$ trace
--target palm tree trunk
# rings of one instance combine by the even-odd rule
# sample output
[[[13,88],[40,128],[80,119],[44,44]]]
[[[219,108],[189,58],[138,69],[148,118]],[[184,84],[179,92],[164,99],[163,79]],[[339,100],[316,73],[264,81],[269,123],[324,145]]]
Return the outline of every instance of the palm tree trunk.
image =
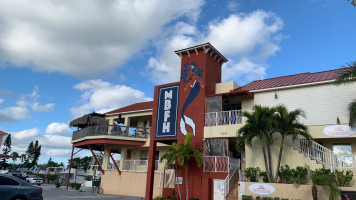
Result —
[[[271,155],[270,146],[268,143],[267,146],[268,160],[269,164],[270,178],[271,178],[270,182],[274,182],[273,174],[272,165],[272,160]]]
[[[317,188],[314,184],[312,187],[312,194],[313,200],[318,200],[317,192]]]
[[[185,179],[186,185],[186,200],[188,200],[188,195],[189,197],[188,192],[188,165],[186,168],[186,181]]]
[[[265,165],[267,176],[269,182],[271,182],[270,170],[269,172],[268,168],[268,165],[267,158],[264,146],[264,142],[263,142],[262,138],[260,138],[262,151],[263,153]]]
[[[284,137],[283,135],[281,141],[280,146],[280,150],[278,159],[276,171],[275,178],[275,182],[277,182],[279,169],[280,167],[281,160],[284,144]]]
[[[182,198],[180,190],[179,183],[177,184],[178,190],[179,199],[182,200]],[[175,161],[175,177],[177,180],[177,164]]]

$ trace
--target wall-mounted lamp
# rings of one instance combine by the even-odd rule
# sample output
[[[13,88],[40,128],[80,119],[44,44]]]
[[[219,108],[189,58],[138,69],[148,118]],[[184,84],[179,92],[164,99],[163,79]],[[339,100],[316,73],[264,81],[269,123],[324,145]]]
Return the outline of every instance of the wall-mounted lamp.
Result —
[[[275,95],[274,96],[277,101],[278,97],[278,96],[276,92],[275,91]]]
[[[337,117],[336,123],[339,125],[340,125],[340,119]]]

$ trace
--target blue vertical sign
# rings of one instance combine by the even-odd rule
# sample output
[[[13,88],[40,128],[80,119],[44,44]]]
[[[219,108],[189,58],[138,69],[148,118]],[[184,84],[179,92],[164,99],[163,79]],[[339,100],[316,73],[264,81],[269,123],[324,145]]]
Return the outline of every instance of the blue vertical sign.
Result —
[[[161,87],[159,88],[158,97],[157,115],[156,134],[156,138],[173,138],[177,136],[177,123],[178,113],[179,91],[179,84],[175,84],[177,85],[172,85]]]

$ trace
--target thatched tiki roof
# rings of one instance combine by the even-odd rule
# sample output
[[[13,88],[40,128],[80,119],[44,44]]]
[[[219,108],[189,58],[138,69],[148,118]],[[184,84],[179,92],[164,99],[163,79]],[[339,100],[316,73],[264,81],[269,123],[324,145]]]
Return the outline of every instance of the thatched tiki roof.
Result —
[[[72,120],[69,125],[71,126],[69,127],[76,127],[83,128],[87,126],[100,125],[107,125],[108,123],[108,122],[105,118],[105,116],[106,115],[93,112],[93,113],[88,114],[76,119]]]

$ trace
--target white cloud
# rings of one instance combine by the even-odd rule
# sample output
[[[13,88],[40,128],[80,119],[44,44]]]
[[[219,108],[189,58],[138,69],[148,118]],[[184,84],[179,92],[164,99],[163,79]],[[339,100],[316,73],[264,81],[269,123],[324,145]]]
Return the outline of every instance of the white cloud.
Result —
[[[0,20],[1,24],[0,43],[0,61],[8,62],[19,67],[27,67],[39,71],[58,72],[77,75],[77,76],[94,75],[101,73],[109,73],[129,59],[133,55],[138,52],[153,38],[160,34],[163,27],[173,20],[184,17],[195,23],[199,16],[201,7],[204,3],[203,0],[181,0],[171,1],[161,0],[139,1],[124,1],[120,0],[104,1],[89,0],[85,1],[69,1],[51,0],[19,1],[5,0],[0,5]]]
[[[31,118],[32,115],[31,114],[30,110],[29,110],[25,107],[18,107],[14,106],[16,107],[8,107],[0,110],[0,123],[3,122],[12,122],[16,120],[22,120],[26,119]]]
[[[24,130],[19,132],[15,132],[11,134],[13,139],[18,140],[25,140],[29,141],[36,140],[40,135],[40,130],[38,128],[34,128],[32,129]]]
[[[71,154],[71,150],[69,149],[49,149],[51,150],[46,150],[45,153],[45,155],[52,157],[59,157],[66,158],[70,158]]]
[[[1,98],[0,99],[0,104],[4,102],[6,100]]]
[[[95,111],[101,113],[109,111],[115,109],[138,102],[147,101],[153,100],[150,98],[146,97],[143,92],[123,85],[114,85],[108,82],[99,79],[93,80],[85,81],[74,86],[74,88],[83,92],[81,99],[80,106],[71,108],[72,115],[75,117],[79,117],[88,113]]]
[[[37,112],[47,112],[53,110],[55,104],[51,103],[49,103],[42,105],[38,102],[38,100],[40,97],[39,91],[38,93],[39,87],[37,86],[35,86],[33,92],[30,94],[22,95],[16,102],[18,106],[24,107],[28,106],[32,108],[32,110],[36,111]]]
[[[267,66],[264,61],[276,53],[280,48],[279,44],[282,37],[280,32],[283,27],[283,22],[275,13],[258,10],[247,14],[234,14],[224,19],[211,21],[205,33],[199,32],[195,25],[178,23],[171,33],[173,34],[167,36],[165,43],[158,43],[156,48],[161,49],[156,57],[151,57],[148,62],[147,70],[154,82],[161,83],[173,82],[179,80],[180,60],[172,51],[203,43],[209,42],[231,61],[224,67],[222,73],[223,81],[230,79],[240,82],[246,82],[253,78],[263,78]],[[248,74],[247,78],[236,75],[243,74]]]
[[[46,134],[49,135],[56,135],[71,136],[72,132],[68,124],[62,123],[58,123],[54,122],[54,123],[49,124],[46,129]]]
[[[71,137],[69,137],[58,135],[41,135],[43,136],[39,138],[39,142],[43,147],[56,148],[69,148],[72,146],[71,141]]]

